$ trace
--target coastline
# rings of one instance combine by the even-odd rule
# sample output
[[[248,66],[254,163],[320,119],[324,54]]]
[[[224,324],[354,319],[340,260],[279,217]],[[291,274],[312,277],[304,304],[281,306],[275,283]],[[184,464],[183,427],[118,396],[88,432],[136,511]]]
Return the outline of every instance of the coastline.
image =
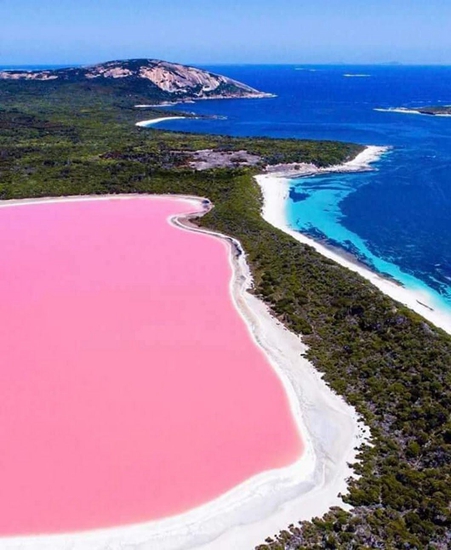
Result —
[[[213,95],[206,97],[195,97],[187,99],[183,99],[171,101],[166,101],[159,104],[140,104],[134,105],[134,108],[143,110],[151,108],[161,108],[174,106],[178,105],[193,104],[197,101],[216,100],[220,100],[247,99],[272,99],[277,97],[277,94],[262,92],[252,94],[240,96]],[[179,118],[185,118],[183,117],[176,117]],[[149,121],[142,121],[145,122],[151,122]]]
[[[289,331],[270,314],[265,304],[247,291],[253,282],[240,242],[224,235],[193,226],[191,220],[205,214],[212,206],[208,200],[197,197],[173,195],[116,195],[9,201],[0,203],[0,208],[47,202],[91,200],[158,199],[158,197],[186,201],[193,205],[193,213],[180,216],[175,214],[167,221],[182,230],[201,232],[213,238],[220,238],[226,244],[233,275],[230,284],[230,295],[253,340],[263,351],[285,387],[293,414],[305,446],[304,452],[298,461],[286,468],[264,472],[248,480],[215,500],[181,515],[143,524],[61,535],[18,537],[0,539],[0,549],[74,550],[79,549],[91,550],[132,548],[171,550],[200,549],[204,550],[249,549],[290,524],[324,514],[332,506],[338,505],[347,508],[337,494],[346,491],[346,479],[354,474],[348,464],[356,461],[357,449],[369,436],[369,432],[359,419],[355,410],[325,384],[320,373],[302,356],[307,349],[299,337]]]
[[[291,228],[287,220],[286,211],[286,203],[289,194],[290,178],[333,172],[355,172],[372,170],[371,164],[378,161],[382,155],[389,150],[385,147],[368,146],[353,160],[344,164],[325,168],[319,168],[313,165],[305,165],[299,170],[283,170],[261,175],[255,177],[263,196],[262,216],[268,223],[290,235],[298,241],[314,248],[317,252],[341,265],[357,273],[373,284],[384,293],[417,313],[438,327],[451,334],[451,315],[437,307],[432,296],[427,293],[405,287],[401,284],[372,271],[367,267],[355,260],[331,247],[317,241]]]

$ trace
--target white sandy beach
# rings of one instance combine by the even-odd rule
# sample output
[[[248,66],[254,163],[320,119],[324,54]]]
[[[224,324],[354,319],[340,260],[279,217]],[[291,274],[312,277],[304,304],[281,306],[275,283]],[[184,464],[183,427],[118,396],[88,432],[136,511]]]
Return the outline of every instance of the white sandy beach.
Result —
[[[356,412],[328,388],[321,376],[302,355],[306,350],[299,337],[291,333],[270,315],[266,306],[247,291],[252,282],[244,253],[237,256],[236,250],[241,248],[237,242],[219,234],[212,234],[212,238],[222,238],[227,244],[234,275],[230,285],[232,299],[256,343],[263,349],[286,389],[292,410],[305,445],[305,451],[299,460],[290,467],[266,472],[254,477],[215,500],[182,515],[143,524],[88,532],[49,536],[5,538],[0,539],[0,550],[190,550],[250,550],[290,524],[324,514],[331,506],[338,505],[345,507],[338,495],[346,491],[346,479],[353,474],[348,464],[355,462],[356,450],[369,436],[368,430],[358,418]],[[70,200],[112,200],[137,199],[136,194],[111,197],[82,197],[0,202],[0,208],[48,201],[52,202]],[[206,212],[205,200],[194,197],[173,197],[193,204],[193,213]],[[209,232],[192,228],[187,219],[175,216],[169,221],[183,230]],[[266,200],[266,204],[274,208],[274,202]],[[141,196],[142,200],[149,200],[149,196]],[[274,188],[280,187],[278,179]]]
[[[165,103],[155,104],[139,104],[134,106],[134,107],[139,109],[158,108],[172,106],[176,105],[180,102],[163,102]]]
[[[162,117],[143,121],[137,122],[135,125],[139,127],[143,127],[145,128],[165,121],[183,119],[187,117],[181,116],[171,116],[169,117]]]
[[[398,113],[405,114],[409,114],[422,115],[419,111],[411,109],[403,108],[375,108],[373,109],[374,111],[383,112]]]
[[[414,291],[381,276],[362,265],[346,257],[316,241],[292,229],[288,224],[286,214],[286,203],[289,191],[289,177],[311,175],[328,172],[346,172],[366,170],[370,170],[372,163],[376,162],[388,149],[381,147],[369,146],[353,160],[343,165],[320,169],[312,165],[304,165],[300,170],[267,174],[255,177],[262,191],[264,202],[262,214],[265,220],[274,226],[289,234],[300,242],[310,245],[326,257],[359,274],[372,283],[384,293],[418,313],[438,327],[451,334],[451,317],[446,311],[440,310],[434,302],[432,297],[425,292]]]

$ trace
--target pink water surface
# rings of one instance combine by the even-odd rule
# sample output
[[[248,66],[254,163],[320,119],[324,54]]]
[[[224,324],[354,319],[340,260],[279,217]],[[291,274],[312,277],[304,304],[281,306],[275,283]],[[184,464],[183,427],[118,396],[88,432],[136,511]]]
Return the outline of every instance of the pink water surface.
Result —
[[[48,203],[0,208],[0,535],[29,534],[74,531],[140,522],[177,514],[215,498],[257,473],[293,463],[303,450],[283,387],[259,348],[253,342],[244,323],[232,303],[229,292],[231,273],[224,241],[178,229],[166,222],[170,215],[194,210],[192,205],[174,199],[138,199]]]

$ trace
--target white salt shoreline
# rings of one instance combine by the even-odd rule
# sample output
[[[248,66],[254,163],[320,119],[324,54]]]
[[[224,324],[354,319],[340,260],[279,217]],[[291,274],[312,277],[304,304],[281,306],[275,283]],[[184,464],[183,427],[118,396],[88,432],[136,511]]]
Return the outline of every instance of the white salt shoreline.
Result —
[[[234,251],[241,248],[239,243],[225,236],[187,225],[190,216],[171,217],[170,222],[183,230],[198,231],[227,242],[233,274],[230,289],[233,301],[254,340],[263,350],[283,383],[305,447],[304,453],[296,463],[286,468],[265,472],[252,478],[211,502],[181,515],[142,524],[71,534],[5,538],[0,539],[0,550],[153,550],[249,550],[292,523],[324,514],[333,505],[345,506],[337,494],[346,492],[346,480],[353,474],[348,464],[355,462],[356,450],[369,436],[368,430],[359,419],[355,411],[327,387],[321,376],[303,356],[306,350],[299,337],[291,333],[269,313],[267,307],[247,290],[251,284],[251,277],[244,253],[237,256]],[[157,196],[118,195],[99,197],[95,196],[1,202],[0,208],[46,202],[92,200],[157,199]],[[197,197],[161,196],[160,197],[188,201],[193,205],[193,216],[206,211],[205,200]]]
[[[424,291],[407,288],[372,271],[368,268],[348,258],[336,251],[291,228],[287,222],[286,207],[290,184],[289,179],[298,176],[306,176],[329,172],[350,172],[366,170],[371,170],[371,164],[379,160],[380,156],[386,152],[388,148],[369,146],[353,160],[342,165],[325,168],[318,168],[313,165],[304,165],[300,170],[268,174],[257,176],[256,179],[262,191],[264,203],[262,214],[263,218],[272,225],[290,235],[300,242],[311,246],[324,256],[357,273],[369,281],[387,295],[410,308],[438,327],[451,334],[451,317],[448,312],[441,310],[434,301],[433,296]]]

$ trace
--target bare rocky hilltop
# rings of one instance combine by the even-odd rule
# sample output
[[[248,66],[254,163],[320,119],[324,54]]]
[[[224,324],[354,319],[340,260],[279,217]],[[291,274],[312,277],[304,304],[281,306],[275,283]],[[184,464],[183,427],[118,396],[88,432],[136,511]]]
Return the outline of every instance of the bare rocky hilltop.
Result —
[[[104,86],[110,84],[135,93],[146,93],[149,97],[164,101],[191,99],[256,98],[271,97],[272,95],[257,90],[247,85],[224,76],[215,74],[201,69],[154,59],[134,59],[122,61],[112,61],[90,66],[51,70],[23,71],[18,70],[0,71],[0,79],[12,81],[25,81],[61,83],[73,82]]]

